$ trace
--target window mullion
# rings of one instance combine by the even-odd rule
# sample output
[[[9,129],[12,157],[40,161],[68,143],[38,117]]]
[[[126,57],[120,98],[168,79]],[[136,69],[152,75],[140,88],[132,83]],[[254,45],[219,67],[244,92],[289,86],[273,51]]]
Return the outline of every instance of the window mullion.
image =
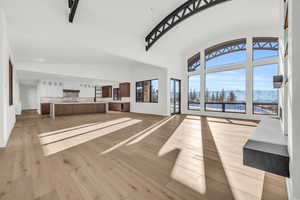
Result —
[[[206,66],[205,59],[205,50],[202,50],[201,53],[200,62],[201,60],[200,69],[200,110],[202,113],[205,109],[205,89],[206,91],[205,84],[205,71],[206,69],[205,64]]]
[[[246,46],[247,55],[246,74],[246,112],[248,115],[252,115],[253,105],[253,41],[252,37],[248,37],[247,40],[247,48]]]

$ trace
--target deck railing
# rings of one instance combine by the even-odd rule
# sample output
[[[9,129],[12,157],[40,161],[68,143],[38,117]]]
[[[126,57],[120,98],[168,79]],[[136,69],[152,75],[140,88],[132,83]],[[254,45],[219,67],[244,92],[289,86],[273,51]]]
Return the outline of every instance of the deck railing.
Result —
[[[205,102],[205,109],[206,111],[223,112],[243,113],[246,113],[246,102]]]
[[[272,115],[278,115],[278,103],[262,102],[254,102],[253,105],[253,114],[257,114]]]
[[[238,113],[246,113],[246,102],[205,102],[205,111],[219,112]],[[262,102],[253,102],[253,114],[274,115],[278,115],[278,103]],[[200,108],[200,103],[198,102],[192,101],[188,101],[189,109],[193,110],[199,110]]]

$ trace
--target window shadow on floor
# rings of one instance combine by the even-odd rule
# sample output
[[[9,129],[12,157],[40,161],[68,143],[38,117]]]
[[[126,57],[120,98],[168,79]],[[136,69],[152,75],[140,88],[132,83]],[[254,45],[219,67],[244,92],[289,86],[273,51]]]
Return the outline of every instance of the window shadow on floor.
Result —
[[[170,176],[173,180],[166,186],[170,189],[173,190],[184,197],[184,191],[188,191],[188,188],[194,191],[193,197],[207,199],[235,199],[224,169],[223,164],[221,159],[206,117],[186,116],[181,116],[180,121],[177,121],[176,127],[173,131],[170,131],[171,135],[168,134],[168,139],[161,147],[158,153],[159,156],[168,159],[176,153],[174,158],[175,162],[170,170]]]
[[[207,117],[201,117],[202,141],[203,139],[203,155],[205,166],[205,173],[207,189],[204,196],[210,199],[235,199],[234,194],[233,196],[232,190],[223,166],[222,160],[219,154],[219,152],[212,133],[208,122]]]

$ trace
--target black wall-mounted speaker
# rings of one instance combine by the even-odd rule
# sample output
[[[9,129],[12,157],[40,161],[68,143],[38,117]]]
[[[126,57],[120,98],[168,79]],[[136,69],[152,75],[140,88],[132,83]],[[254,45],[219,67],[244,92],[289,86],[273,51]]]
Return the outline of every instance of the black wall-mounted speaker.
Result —
[[[283,81],[283,77],[284,79],[283,75],[275,75],[277,76],[273,76],[273,88],[277,89],[282,87]]]

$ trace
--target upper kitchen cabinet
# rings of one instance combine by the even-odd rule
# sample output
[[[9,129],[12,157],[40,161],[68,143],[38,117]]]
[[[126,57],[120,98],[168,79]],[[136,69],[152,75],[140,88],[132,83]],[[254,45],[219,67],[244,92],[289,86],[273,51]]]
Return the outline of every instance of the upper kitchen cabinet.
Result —
[[[120,90],[120,96],[123,97],[130,97],[130,83],[126,82],[122,83],[121,82],[119,86]]]
[[[102,89],[102,97],[105,98],[112,98],[112,86],[103,86]]]

